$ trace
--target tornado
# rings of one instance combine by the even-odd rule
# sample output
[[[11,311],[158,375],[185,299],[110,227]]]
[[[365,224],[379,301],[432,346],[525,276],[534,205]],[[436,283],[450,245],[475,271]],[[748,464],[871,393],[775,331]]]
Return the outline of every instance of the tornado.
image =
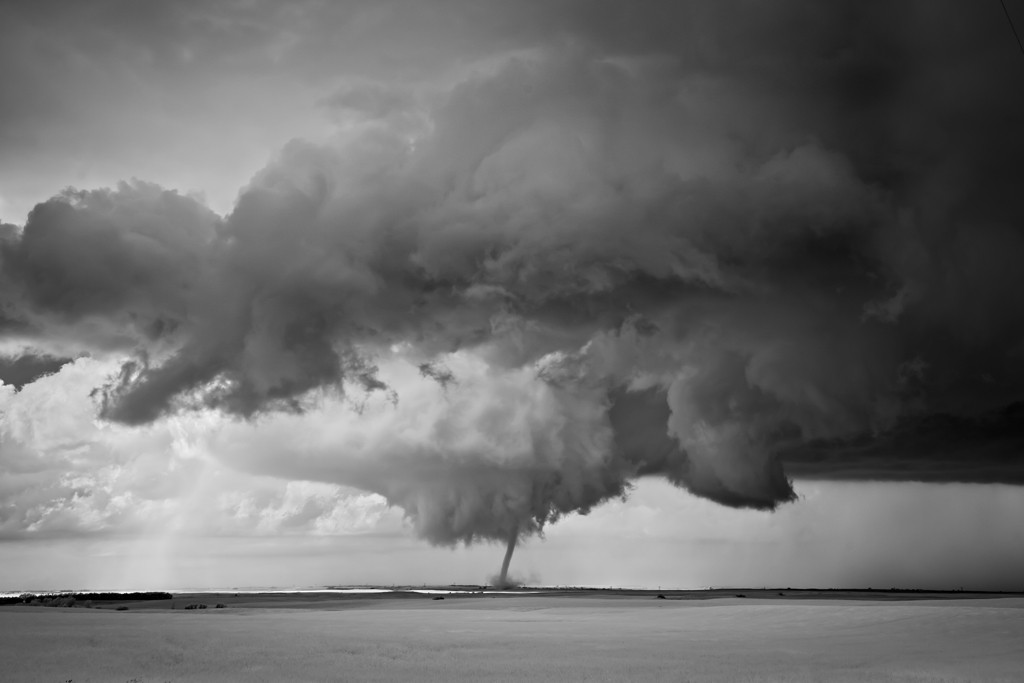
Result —
[[[497,587],[508,587],[508,571],[511,559],[518,540],[518,528],[509,537],[497,584]]]

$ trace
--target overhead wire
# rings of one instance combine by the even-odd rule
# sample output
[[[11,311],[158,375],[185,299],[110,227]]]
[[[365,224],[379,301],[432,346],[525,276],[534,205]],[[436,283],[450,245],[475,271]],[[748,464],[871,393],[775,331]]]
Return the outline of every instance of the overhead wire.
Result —
[[[1000,0],[1000,3],[1012,31],[1023,56],[1024,54],[1024,42],[1022,42],[1021,38],[1016,28],[1011,15],[1005,3],[1005,0]]]

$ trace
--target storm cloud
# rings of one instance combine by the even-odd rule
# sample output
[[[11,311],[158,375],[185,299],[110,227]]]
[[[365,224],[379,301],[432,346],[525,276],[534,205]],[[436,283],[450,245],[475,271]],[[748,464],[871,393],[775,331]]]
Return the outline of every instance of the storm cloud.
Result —
[[[533,534],[560,517],[626,494],[637,476],[661,476],[699,496],[731,506],[770,509],[794,498],[791,476],[1020,483],[1024,386],[1024,188],[1021,70],[1000,11],[921,1],[890,4],[652,2],[639,12],[613,2],[518,3],[475,15],[465,3],[438,2],[439,16],[457,14],[486,34],[500,17],[516,39],[427,79],[389,78],[371,69],[317,100],[339,125],[329,141],[292,140],[241,190],[230,213],[220,216],[193,197],[143,181],[57,194],[0,235],[0,334],[25,353],[128,357],[117,374],[94,389],[97,411],[105,421],[145,426],[187,411],[216,411],[240,418],[209,437],[211,452],[240,471],[359,487],[403,508],[423,537],[444,544]]]

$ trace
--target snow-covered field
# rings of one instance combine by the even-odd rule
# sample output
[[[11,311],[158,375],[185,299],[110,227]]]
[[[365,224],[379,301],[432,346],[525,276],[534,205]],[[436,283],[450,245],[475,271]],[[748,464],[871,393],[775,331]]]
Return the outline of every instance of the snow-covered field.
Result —
[[[7,681],[103,681],[161,683],[168,681],[506,681],[898,681],[1020,681],[1024,675],[1024,598],[906,602],[747,600],[672,601],[643,598],[508,596],[354,600],[322,609],[240,608],[193,610],[138,609],[125,611],[14,606],[0,608],[0,679]]]

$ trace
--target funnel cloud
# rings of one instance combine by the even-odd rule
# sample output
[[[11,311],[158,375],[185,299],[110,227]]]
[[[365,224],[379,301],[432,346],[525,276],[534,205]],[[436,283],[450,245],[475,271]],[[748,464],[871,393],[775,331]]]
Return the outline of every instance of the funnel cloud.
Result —
[[[511,561],[518,539],[518,533],[511,535],[508,541],[500,572],[496,581],[495,585],[499,587],[505,587],[509,585],[509,568]]]

